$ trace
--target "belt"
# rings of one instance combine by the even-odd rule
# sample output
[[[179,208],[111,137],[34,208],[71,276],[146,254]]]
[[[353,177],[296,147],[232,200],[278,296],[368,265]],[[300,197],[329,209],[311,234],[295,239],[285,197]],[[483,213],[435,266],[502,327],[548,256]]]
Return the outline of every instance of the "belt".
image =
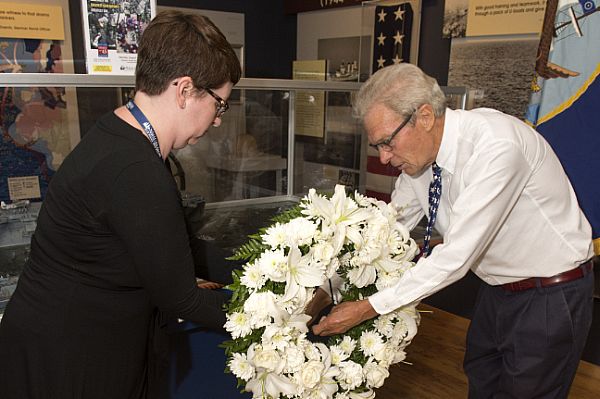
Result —
[[[562,283],[582,278],[586,272],[592,271],[593,264],[591,260],[573,269],[561,273],[550,277],[534,277],[510,283],[503,284],[502,288],[507,291],[517,292],[526,290],[540,286],[545,287],[553,286]]]

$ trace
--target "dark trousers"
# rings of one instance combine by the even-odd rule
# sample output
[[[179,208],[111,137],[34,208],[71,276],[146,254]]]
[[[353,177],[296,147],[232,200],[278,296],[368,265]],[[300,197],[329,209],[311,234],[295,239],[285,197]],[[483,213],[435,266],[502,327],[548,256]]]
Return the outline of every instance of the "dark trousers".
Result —
[[[464,367],[469,383],[469,398],[514,398],[518,399],[541,398],[567,398],[586,340],[591,323],[593,308],[593,272],[589,272],[582,278],[546,288],[539,287],[519,292],[505,291],[502,287],[482,284],[478,295],[472,320],[468,332]]]

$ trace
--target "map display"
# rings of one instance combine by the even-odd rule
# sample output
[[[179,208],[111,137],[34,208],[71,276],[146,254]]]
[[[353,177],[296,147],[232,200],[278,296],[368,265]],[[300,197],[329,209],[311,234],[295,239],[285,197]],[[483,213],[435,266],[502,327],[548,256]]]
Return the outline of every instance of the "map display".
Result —
[[[0,201],[10,202],[22,199],[40,200],[44,198],[51,177],[79,139],[76,103],[74,89],[66,89],[62,87],[0,87]],[[63,41],[36,39],[16,39],[0,38],[0,73],[63,73],[62,54]],[[28,186],[27,190],[17,190],[18,185]]]

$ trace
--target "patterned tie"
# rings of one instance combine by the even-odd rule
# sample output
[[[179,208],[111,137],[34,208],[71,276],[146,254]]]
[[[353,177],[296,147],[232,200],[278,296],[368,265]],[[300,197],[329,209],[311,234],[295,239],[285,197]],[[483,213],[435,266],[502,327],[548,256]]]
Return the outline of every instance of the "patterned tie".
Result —
[[[441,194],[441,185],[442,181],[441,176],[441,169],[435,162],[432,164],[433,178],[429,187],[429,216],[424,238],[423,251],[423,256],[427,256],[431,253],[430,242],[433,227],[435,223]]]

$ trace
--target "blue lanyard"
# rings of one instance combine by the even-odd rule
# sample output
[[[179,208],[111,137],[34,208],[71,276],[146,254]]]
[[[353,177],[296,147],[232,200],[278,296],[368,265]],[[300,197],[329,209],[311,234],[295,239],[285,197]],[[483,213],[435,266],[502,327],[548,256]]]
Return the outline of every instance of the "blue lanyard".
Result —
[[[146,117],[132,99],[126,105],[126,107],[131,113],[137,121],[143,128],[154,148],[159,157],[162,159],[162,156],[157,137],[155,132],[152,126]]]

